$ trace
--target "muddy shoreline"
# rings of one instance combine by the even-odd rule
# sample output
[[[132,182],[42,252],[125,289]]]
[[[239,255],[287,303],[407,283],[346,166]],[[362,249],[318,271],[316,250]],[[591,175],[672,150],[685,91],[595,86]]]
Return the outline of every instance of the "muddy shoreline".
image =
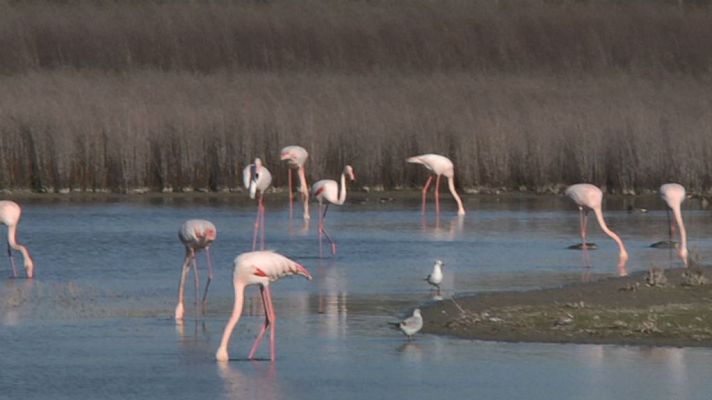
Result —
[[[491,292],[442,300],[423,307],[424,333],[448,335],[468,339],[517,342],[575,343],[672,346],[712,347],[712,281],[712,266],[699,266],[688,269],[667,269],[660,276],[660,270],[636,273],[626,277],[602,278],[595,281],[538,290]]]

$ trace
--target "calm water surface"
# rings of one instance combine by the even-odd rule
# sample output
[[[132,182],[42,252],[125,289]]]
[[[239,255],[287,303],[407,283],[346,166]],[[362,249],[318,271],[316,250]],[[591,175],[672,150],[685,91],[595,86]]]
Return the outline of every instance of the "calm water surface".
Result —
[[[301,262],[315,275],[312,283],[300,278],[283,279],[272,286],[277,318],[277,363],[244,360],[263,319],[257,288],[249,289],[245,314],[232,338],[228,365],[212,360],[233,302],[231,275],[233,257],[251,248],[255,206],[233,199],[163,199],[90,202],[62,201],[26,201],[19,239],[29,245],[36,262],[36,280],[0,279],[0,398],[46,399],[105,398],[191,399],[196,398],[323,399],[400,398],[567,399],[637,398],[654,399],[709,399],[712,351],[706,349],[495,343],[422,335],[410,343],[386,324],[408,313],[413,307],[432,300],[433,294],[422,280],[438,257],[446,263],[445,297],[492,290],[537,288],[578,281],[588,274],[609,275],[616,273],[617,247],[591,222],[591,238],[600,248],[591,253],[592,269],[583,268],[580,252],[565,249],[578,240],[578,214],[566,198],[551,196],[469,197],[467,217],[456,218],[446,195],[442,220],[420,219],[418,198],[383,203],[374,195],[329,211],[327,228],[338,245],[338,257],[320,258],[314,222],[308,227],[298,218],[290,222],[287,209],[277,200],[267,204],[267,246]],[[652,266],[681,265],[671,252],[647,247],[667,235],[666,213],[657,199],[614,199],[606,205],[609,225],[623,236],[630,253],[629,271],[644,270]],[[219,236],[212,249],[216,270],[207,309],[202,313],[190,304],[194,295],[188,284],[185,324],[177,326],[173,319],[183,249],[177,238],[178,227],[188,218],[207,218],[216,224]],[[712,224],[710,212],[689,199],[684,210],[692,252],[703,260],[712,259]],[[632,201],[651,210],[644,214],[623,211]],[[9,276],[9,262],[0,259],[1,274]],[[205,279],[205,257],[199,255],[199,266]],[[267,342],[257,355],[268,357]]]

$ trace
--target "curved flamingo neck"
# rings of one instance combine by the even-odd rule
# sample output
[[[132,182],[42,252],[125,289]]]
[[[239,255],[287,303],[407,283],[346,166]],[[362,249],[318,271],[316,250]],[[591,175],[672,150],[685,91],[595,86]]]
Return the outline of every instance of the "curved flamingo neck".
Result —
[[[28,268],[28,265],[31,269],[33,262],[29,252],[25,246],[17,242],[16,238],[17,230],[17,224],[13,225],[8,225],[8,243],[13,250],[19,251],[23,255],[23,259],[25,267]]]
[[[687,245],[687,236],[681,213],[680,205],[678,204],[673,207],[671,207],[673,212],[674,217],[678,226],[680,237],[680,245],[679,252],[685,266],[687,266],[687,258],[688,254]]]
[[[341,205],[345,203],[347,193],[346,184],[346,174],[342,172],[340,180],[340,184],[337,202],[334,204]]]
[[[625,264],[628,259],[628,254],[625,248],[624,244],[622,240],[616,233],[609,229],[603,217],[601,207],[599,206],[593,209],[601,229],[617,243],[619,247],[619,257],[621,264]]]
[[[464,209],[462,201],[459,195],[457,194],[454,183],[454,177],[448,177],[448,183],[449,189],[452,195],[456,201],[458,205],[458,215],[465,215],[465,209]]]
[[[241,282],[235,282],[234,288],[235,294],[235,299],[232,313],[223,333],[220,345],[216,354],[216,358],[220,361],[228,361],[227,350],[231,335],[241,316],[244,304],[244,298],[245,284]]]

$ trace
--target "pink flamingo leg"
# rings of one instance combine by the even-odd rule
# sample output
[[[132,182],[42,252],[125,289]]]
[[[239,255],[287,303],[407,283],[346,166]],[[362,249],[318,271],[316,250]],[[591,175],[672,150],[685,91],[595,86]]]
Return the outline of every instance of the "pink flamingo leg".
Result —
[[[260,249],[264,251],[265,245],[265,211],[263,195],[261,195],[260,198],[260,215],[261,223],[260,221],[261,227],[261,245]]]
[[[275,314],[271,296],[271,290],[268,285],[265,290],[266,292],[266,300],[267,310],[269,314],[270,324],[270,358],[273,362],[276,358],[276,314]]]
[[[325,224],[325,220],[328,209],[329,204],[326,204],[325,208],[324,209],[320,231],[324,235],[331,245],[331,247],[332,255],[336,255],[336,245],[335,243],[330,237],[326,231],[324,226]]]
[[[256,219],[254,226],[253,237],[252,251],[256,250],[257,239],[260,226],[260,212],[261,208],[258,202],[258,207]]]
[[[8,242],[7,253],[10,260],[11,265],[13,274],[13,278],[17,278],[17,270],[14,258],[12,254],[12,250],[9,243]]]
[[[202,300],[202,302],[204,305],[207,301],[207,299],[208,289],[212,280],[213,276],[212,267],[212,262],[210,253],[210,249],[208,246],[205,250],[206,254],[206,259],[208,267],[208,276],[207,281]]]
[[[271,292],[268,286],[261,286],[260,290],[264,308],[265,316],[265,321],[254,343],[248,356],[248,359],[253,360],[256,352],[261,345],[263,338],[266,333],[267,327],[270,327],[270,357],[273,362],[276,356],[275,349],[275,323],[274,312],[271,299]]]
[[[439,187],[440,183],[441,175],[437,175],[436,182],[435,195],[436,211],[436,215],[439,215],[440,213],[439,200]]]
[[[422,205],[421,214],[425,215],[426,209],[426,202],[427,192],[432,181],[432,176],[429,176],[422,190]]]
[[[319,203],[319,220],[318,237],[319,243],[320,257],[323,257],[323,252],[322,239],[324,227],[323,218],[323,204]]]

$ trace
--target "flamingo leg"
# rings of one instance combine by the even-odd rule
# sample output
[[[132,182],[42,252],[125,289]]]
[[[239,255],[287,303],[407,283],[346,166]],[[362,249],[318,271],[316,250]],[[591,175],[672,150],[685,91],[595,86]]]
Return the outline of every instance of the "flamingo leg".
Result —
[[[426,182],[422,190],[422,206],[421,213],[424,215],[426,211],[426,202],[427,192],[432,181],[432,176],[431,174]]]
[[[203,305],[204,304],[208,301],[207,300],[208,289],[213,278],[212,263],[210,252],[210,248],[208,246],[205,250],[206,254],[206,260],[208,267],[208,274],[207,281],[204,292],[202,300]]]
[[[264,286],[260,286],[260,292],[263,304],[265,315],[265,319],[264,323],[261,328],[252,347],[248,356],[248,359],[252,360],[257,350],[260,346],[264,337],[267,328],[270,324],[270,313],[268,307],[268,302],[267,298],[268,294],[267,290]]]
[[[254,226],[253,236],[252,251],[256,251],[256,246],[259,228],[260,226],[260,206],[258,202],[258,207],[257,211],[256,220]]]
[[[13,274],[13,278],[17,278],[17,271],[16,264],[14,258],[12,254],[12,250],[10,246],[10,244],[8,241],[7,252],[11,265]]]
[[[261,222],[260,220],[261,228],[261,245],[260,249],[264,251],[265,245],[265,214],[264,197],[262,193],[260,196],[260,216]]]
[[[441,177],[441,175],[437,175],[436,180],[435,195],[436,211],[436,215],[439,215],[440,213],[439,200],[439,188]]]
[[[265,298],[266,302],[266,307],[268,314],[269,318],[270,330],[270,358],[273,362],[276,358],[276,315],[274,311],[271,294],[271,290],[268,285],[265,289],[266,294]]]
[[[326,204],[324,209],[320,231],[321,231],[324,237],[328,240],[331,245],[331,247],[332,255],[336,255],[336,245],[332,239],[330,237],[326,231],[324,226],[325,224],[325,220],[328,209],[329,204]]]
[[[323,235],[324,224],[323,221],[323,204],[319,202],[319,218],[318,237],[319,243],[320,257],[323,257],[322,239]]]

